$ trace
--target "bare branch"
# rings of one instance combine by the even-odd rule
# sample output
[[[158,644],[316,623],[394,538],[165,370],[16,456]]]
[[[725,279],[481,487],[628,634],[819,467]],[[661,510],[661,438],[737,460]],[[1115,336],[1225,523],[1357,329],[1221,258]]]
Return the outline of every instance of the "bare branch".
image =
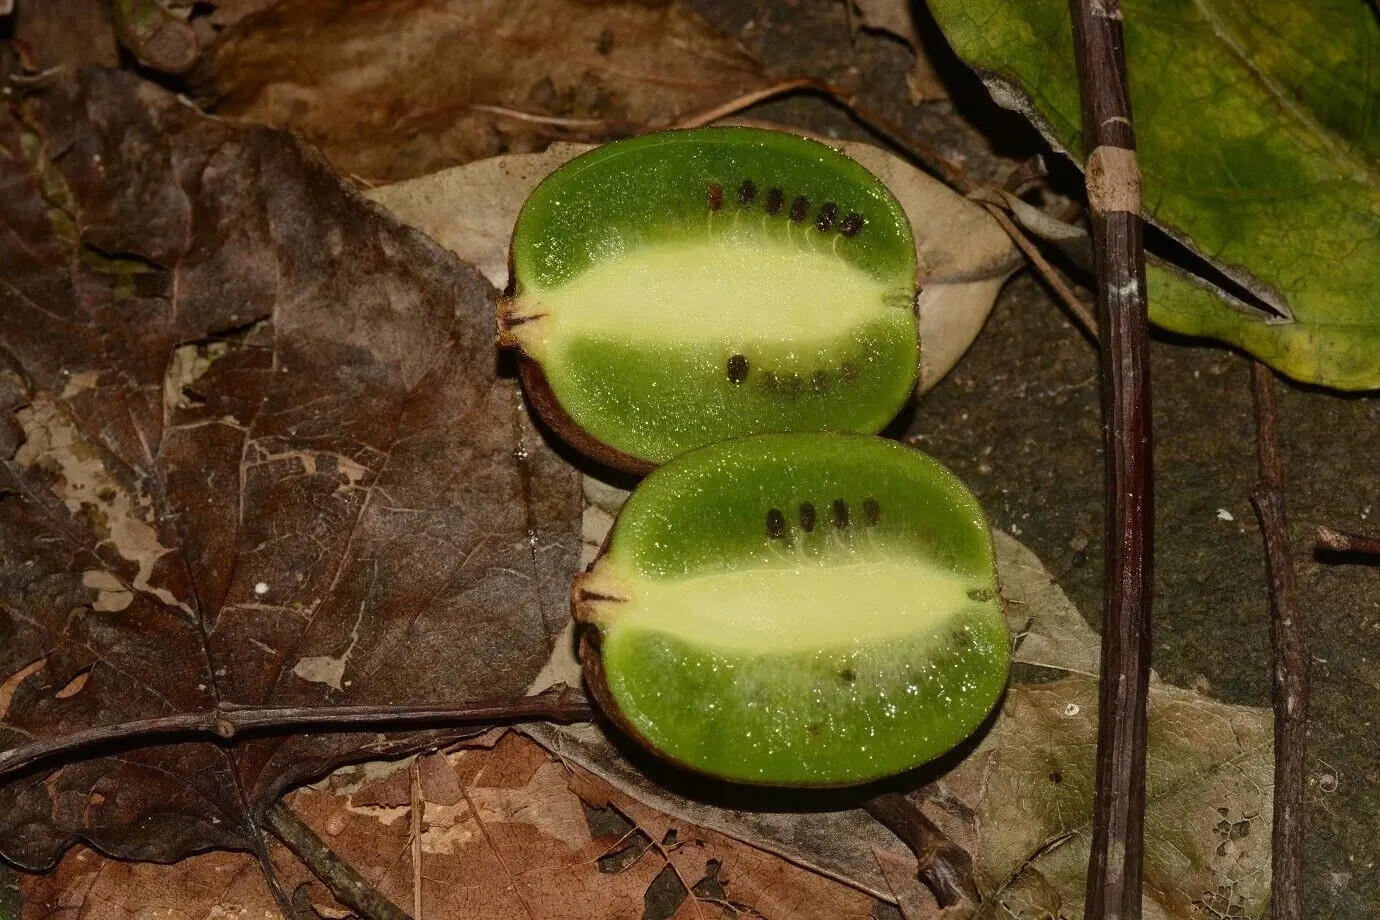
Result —
[[[185,735],[210,735],[226,741],[242,733],[293,729],[297,730],[342,731],[365,727],[407,727],[526,721],[569,723],[591,720],[590,703],[581,691],[561,686],[535,696],[455,704],[288,707],[264,707],[226,703],[216,709],[99,726],[71,734],[41,740],[0,753],[0,777],[8,776],[38,761],[60,757],[70,762],[83,756],[100,756],[100,746],[143,739],[185,740]]]

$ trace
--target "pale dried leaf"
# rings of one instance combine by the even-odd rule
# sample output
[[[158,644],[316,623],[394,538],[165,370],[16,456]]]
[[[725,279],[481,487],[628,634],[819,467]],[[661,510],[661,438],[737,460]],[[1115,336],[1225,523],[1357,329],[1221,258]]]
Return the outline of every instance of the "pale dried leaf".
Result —
[[[1184,920],[1226,915],[1228,905],[1238,905],[1243,918],[1262,916],[1269,886],[1272,767],[1272,715],[1268,710],[1217,703],[1193,692],[1155,682],[1151,687],[1145,853],[1145,917]],[[1021,917],[1021,905],[1034,905],[1071,920],[1081,919],[1089,849],[1097,712],[1096,680],[1075,677],[1048,684],[1015,686],[1010,690],[1000,718],[977,751],[942,780],[945,791],[974,808],[974,817],[957,836],[972,848],[983,891]]]

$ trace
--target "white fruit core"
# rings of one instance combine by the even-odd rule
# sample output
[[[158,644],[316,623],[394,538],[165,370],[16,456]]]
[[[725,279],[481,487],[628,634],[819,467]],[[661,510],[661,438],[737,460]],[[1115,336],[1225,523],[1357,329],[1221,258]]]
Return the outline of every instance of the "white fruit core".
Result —
[[[621,599],[594,602],[594,616],[608,628],[649,630],[664,633],[697,645],[733,652],[787,652],[826,649],[913,635],[942,625],[955,611],[971,603],[966,592],[974,586],[972,580],[909,555],[836,565],[804,563],[787,567],[730,571],[670,580],[620,576],[605,557],[583,585],[587,590]]]
[[[783,343],[824,346],[884,315],[894,289],[833,254],[830,248],[844,240],[836,234],[828,237],[800,229],[800,240],[769,240],[743,233],[727,233],[687,243],[664,243],[645,246],[605,259],[556,289],[524,292],[511,319],[540,317],[541,321],[521,323],[512,329],[513,336],[530,356],[542,361],[550,347],[578,335],[608,334],[622,340],[639,337],[660,342],[703,342],[708,330],[720,341],[746,344]]]

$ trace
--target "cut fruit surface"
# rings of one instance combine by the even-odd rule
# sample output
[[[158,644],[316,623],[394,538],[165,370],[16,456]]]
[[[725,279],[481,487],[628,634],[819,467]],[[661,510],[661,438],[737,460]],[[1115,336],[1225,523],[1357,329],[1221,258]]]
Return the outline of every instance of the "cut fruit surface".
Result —
[[[895,415],[914,387],[918,355],[914,304],[917,266],[912,232],[900,206],[883,184],[851,159],[817,142],[789,134],[746,128],[711,128],[651,135],[607,145],[575,159],[540,183],[521,211],[513,241],[514,294],[500,307],[500,339],[522,350],[527,382],[550,393],[548,421],[576,445],[617,466],[642,470],[703,444],[757,432],[834,430],[877,432]]]
[[[775,434],[737,439],[696,450],[660,468],[639,486],[622,509],[605,551],[574,585],[575,616],[589,626],[581,649],[588,681],[607,712],[631,734],[671,761],[724,779],[775,785],[844,785],[876,779],[916,767],[955,746],[983,721],[1005,686],[1010,641],[999,602],[990,532],[976,499],[950,472],[928,456],[888,440],[848,434]]]

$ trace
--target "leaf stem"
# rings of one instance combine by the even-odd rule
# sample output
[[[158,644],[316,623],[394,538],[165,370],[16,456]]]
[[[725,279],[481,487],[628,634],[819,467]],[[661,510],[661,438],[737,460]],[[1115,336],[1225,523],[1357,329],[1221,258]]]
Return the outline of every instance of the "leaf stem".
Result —
[[[561,685],[536,696],[451,704],[423,704],[281,707],[224,704],[215,709],[111,724],[41,740],[0,753],[0,778],[13,774],[38,761],[60,756],[69,761],[85,756],[101,756],[101,746],[163,736],[212,735],[225,741],[245,732],[291,729],[348,730],[369,726],[445,725],[538,720],[561,723],[583,722],[591,719],[591,704],[581,691]]]
[[[1139,178],[1125,64],[1122,14],[1118,0],[1070,0],[1082,104],[1086,178],[1096,267],[1107,472],[1106,604],[1104,609],[1094,816],[1085,911],[1086,920],[1138,920],[1141,914],[1153,533],[1152,450],[1144,251]]]
[[[918,877],[932,892],[940,909],[966,902],[977,904],[981,900],[975,880],[972,859],[969,853],[951,840],[909,799],[898,793],[886,793],[864,801],[861,806],[878,821],[899,837],[916,856]]]
[[[1256,419],[1260,481],[1251,497],[1259,520],[1264,540],[1272,606],[1275,747],[1272,840],[1271,920],[1302,920],[1301,899],[1302,857],[1302,818],[1305,771],[1308,689],[1308,655],[1297,605],[1295,579],[1284,507],[1284,476],[1279,446],[1275,382],[1270,369],[1255,361],[1250,369]]]
[[[329,848],[319,836],[288,807],[280,801],[273,804],[265,814],[265,823],[268,828],[331,892],[340,903],[354,911],[365,920],[411,920],[408,914],[383,895],[359,873],[357,869]]]

